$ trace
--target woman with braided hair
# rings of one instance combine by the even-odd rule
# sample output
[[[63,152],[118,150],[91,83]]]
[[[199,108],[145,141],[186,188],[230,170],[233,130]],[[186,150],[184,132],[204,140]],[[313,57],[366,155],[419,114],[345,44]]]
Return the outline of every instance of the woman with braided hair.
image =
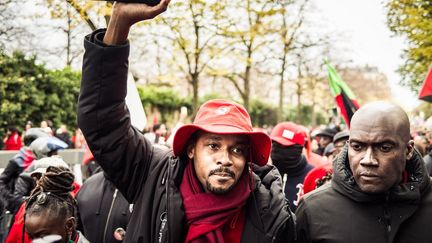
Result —
[[[25,230],[31,239],[41,238],[50,235],[57,235],[61,237],[61,243],[80,242],[88,242],[75,228],[76,224],[77,204],[71,193],[74,188],[73,184],[74,180],[74,176],[68,168],[49,166],[45,174],[38,180],[35,188],[26,202],[26,208],[24,218],[24,222]]]

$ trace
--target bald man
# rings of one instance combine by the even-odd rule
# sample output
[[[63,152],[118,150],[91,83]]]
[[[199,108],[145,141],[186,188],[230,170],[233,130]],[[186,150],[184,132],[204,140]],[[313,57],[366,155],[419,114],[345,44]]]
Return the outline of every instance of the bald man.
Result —
[[[431,180],[424,165],[422,158],[414,148],[413,142],[410,138],[410,124],[406,113],[399,107],[393,104],[381,102],[375,102],[362,107],[354,115],[351,121],[350,137],[347,144],[338,156],[333,165],[334,175],[331,182],[304,196],[296,212],[298,223],[297,234],[299,242],[360,242],[364,243],[383,242],[432,242],[432,231],[429,227],[432,223],[432,205]]]

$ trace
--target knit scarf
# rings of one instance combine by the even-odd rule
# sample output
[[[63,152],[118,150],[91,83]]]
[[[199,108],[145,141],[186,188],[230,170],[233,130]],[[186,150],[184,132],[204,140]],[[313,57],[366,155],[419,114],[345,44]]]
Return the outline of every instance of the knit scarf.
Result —
[[[196,176],[192,161],[189,162],[185,169],[184,175],[180,186],[180,190],[183,200],[186,218],[189,229],[186,238],[186,243],[197,243],[212,242],[225,243],[223,229],[226,224],[231,221],[235,221],[238,216],[241,215],[241,211],[247,200],[251,192],[248,177],[248,173],[243,173],[236,185],[231,190],[224,194],[220,195],[212,193],[204,193],[202,187]],[[240,238],[241,234],[237,234]],[[237,242],[241,242],[238,238]],[[243,229],[241,224],[240,229]]]

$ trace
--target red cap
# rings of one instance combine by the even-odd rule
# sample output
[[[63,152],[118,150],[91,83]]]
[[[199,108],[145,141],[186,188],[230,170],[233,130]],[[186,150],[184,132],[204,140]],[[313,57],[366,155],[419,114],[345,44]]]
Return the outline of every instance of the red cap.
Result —
[[[323,167],[316,167],[309,171],[305,177],[303,184],[303,188],[304,194],[305,194],[312,191],[316,189],[316,183],[318,179],[321,179],[329,173],[329,172],[332,173],[332,169],[327,169]]]
[[[195,132],[199,130],[211,133],[220,134],[232,134],[247,135],[250,137],[251,145],[251,162],[261,166],[267,164],[271,149],[271,141],[268,135],[262,132],[253,131],[250,116],[244,107],[232,101],[216,99],[208,101],[201,106],[192,124],[184,125],[177,130],[174,136],[173,143],[173,151],[176,156],[184,154],[191,135]]]
[[[278,124],[273,128],[273,129],[270,136],[272,140],[273,140],[284,146],[290,146],[296,144],[303,146],[305,145],[306,139],[304,129],[300,126],[292,122],[283,122]]]

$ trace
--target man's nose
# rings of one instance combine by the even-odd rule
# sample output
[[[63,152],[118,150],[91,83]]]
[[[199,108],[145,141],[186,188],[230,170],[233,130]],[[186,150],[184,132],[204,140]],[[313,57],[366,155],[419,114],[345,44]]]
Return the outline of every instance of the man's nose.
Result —
[[[372,146],[369,146],[366,150],[363,156],[360,161],[360,164],[366,166],[378,166],[378,161],[375,156],[373,150]]]
[[[230,156],[229,149],[220,149],[218,153],[217,154],[217,164],[223,166],[228,166],[232,165],[232,160],[231,162]]]

